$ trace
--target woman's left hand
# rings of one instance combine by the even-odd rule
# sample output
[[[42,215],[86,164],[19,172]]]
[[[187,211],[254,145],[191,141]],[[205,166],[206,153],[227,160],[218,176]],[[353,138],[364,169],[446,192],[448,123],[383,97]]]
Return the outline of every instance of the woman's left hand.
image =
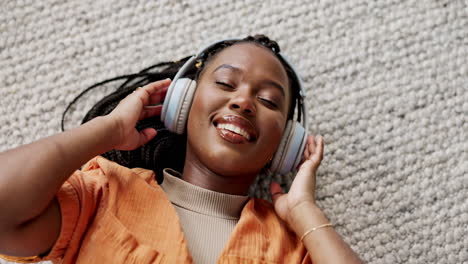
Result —
[[[283,193],[279,184],[273,181],[270,186],[270,191],[274,207],[277,214],[281,219],[288,223],[289,226],[294,229],[294,218],[302,208],[306,208],[311,206],[315,207],[315,196],[316,172],[323,158],[323,137],[319,136],[315,137],[311,135],[308,138],[306,147],[304,151],[303,161],[299,167],[299,169],[288,193]]]
[[[323,138],[319,136],[315,138],[313,136],[309,136],[306,148],[304,154],[304,159],[288,193],[284,195],[278,183],[272,183],[270,189],[275,210],[278,216],[287,223],[307,249],[312,263],[363,263],[357,255],[332,227],[323,229],[319,226],[330,223],[326,216],[316,204],[315,197],[315,184],[316,172],[320,164],[323,157]],[[321,231],[310,233],[319,227]]]

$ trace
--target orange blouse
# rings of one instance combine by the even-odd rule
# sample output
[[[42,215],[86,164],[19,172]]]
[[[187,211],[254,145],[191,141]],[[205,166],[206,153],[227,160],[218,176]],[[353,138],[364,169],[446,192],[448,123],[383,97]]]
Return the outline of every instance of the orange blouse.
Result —
[[[61,210],[62,218],[61,232],[57,241],[47,256],[27,258],[5,257],[5,259],[18,262],[34,262],[48,260],[58,263],[136,263],[140,264],[159,263],[192,263],[192,258],[188,250],[180,222],[174,207],[156,181],[153,171],[138,168],[132,169],[121,166],[102,157],[96,157],[88,162],[81,171],[76,171],[64,184],[57,195]],[[270,203],[262,199],[250,198],[241,213],[240,219],[234,229],[217,262],[221,264],[250,263],[312,263],[305,248],[294,233],[279,219]]]

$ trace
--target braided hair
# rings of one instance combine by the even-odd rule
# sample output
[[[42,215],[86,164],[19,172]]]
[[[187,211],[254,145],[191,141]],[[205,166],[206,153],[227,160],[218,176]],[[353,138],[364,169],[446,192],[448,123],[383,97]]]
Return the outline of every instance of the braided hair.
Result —
[[[140,147],[134,150],[128,151],[116,150],[114,149],[102,154],[102,156],[123,166],[130,168],[138,167],[153,170],[155,173],[157,182],[162,183],[163,171],[164,168],[171,168],[182,173],[185,160],[187,134],[180,135],[173,133],[164,127],[164,123],[160,120],[160,116],[153,116],[137,122],[136,127],[138,131],[148,128],[153,128],[157,130],[157,135],[151,141]],[[83,118],[82,123],[87,122],[96,117],[109,114],[118,104],[123,99],[137,88],[156,81],[168,78],[173,79],[178,71],[191,56],[189,56],[177,61],[160,63],[149,67],[137,73],[115,77],[93,85],[89,87],[79,94],[67,107],[63,113],[61,127],[64,132],[64,122],[66,114],[77,100],[92,89],[99,87],[107,83],[119,80],[126,80],[115,91],[103,98],[92,107]],[[196,80],[210,60],[223,49],[238,43],[255,43],[271,50],[275,55],[280,52],[280,48],[276,42],[263,35],[255,35],[239,40],[230,40],[221,42],[214,46],[209,50],[199,56],[199,60],[196,66],[188,71],[186,76]],[[281,56],[275,56],[280,60],[286,71],[292,92],[290,108],[288,115],[288,119],[293,119],[296,103],[302,106],[302,97],[300,96],[299,81],[295,77],[294,70],[283,60]],[[300,122],[301,114],[298,110],[298,119]]]

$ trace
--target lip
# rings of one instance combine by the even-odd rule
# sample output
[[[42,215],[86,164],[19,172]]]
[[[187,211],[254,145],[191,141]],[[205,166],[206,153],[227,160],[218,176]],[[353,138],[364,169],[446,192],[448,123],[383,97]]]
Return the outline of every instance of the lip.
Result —
[[[250,121],[242,117],[235,115],[225,115],[214,119],[213,124],[216,128],[220,131],[220,135],[225,139],[233,143],[237,143],[250,142],[255,141],[258,137],[258,133],[257,131]],[[236,134],[232,132],[227,132],[226,130],[217,128],[218,124],[231,124],[237,126],[247,132],[250,136],[250,140],[248,140],[242,136]]]

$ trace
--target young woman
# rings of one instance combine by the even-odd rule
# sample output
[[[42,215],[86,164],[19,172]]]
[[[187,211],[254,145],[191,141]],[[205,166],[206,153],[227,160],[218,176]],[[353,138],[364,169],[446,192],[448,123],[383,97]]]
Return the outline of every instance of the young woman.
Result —
[[[359,258],[334,230],[332,225],[315,202],[315,174],[323,155],[323,138],[309,135],[300,168],[288,193],[283,193],[278,183],[272,183],[270,188],[273,205],[261,199],[246,197],[249,187],[258,175],[271,168],[288,124],[300,99],[299,83],[294,71],[279,53],[279,46],[262,35],[241,40],[224,41],[211,47],[198,57],[195,69],[186,71],[196,82],[196,89],[188,109],[187,121],[181,125],[183,135],[176,139],[185,146],[183,153],[168,140],[161,140],[167,131],[157,121],[162,110],[167,120],[170,111],[154,105],[163,101],[171,81],[167,79],[150,83],[140,88],[118,91],[111,103],[105,100],[90,112],[89,121],[79,127],[0,154],[0,253],[10,260],[26,262],[49,260],[59,263],[312,263],[360,263]],[[119,163],[111,162],[100,154]],[[161,150],[164,145],[170,149]]]

